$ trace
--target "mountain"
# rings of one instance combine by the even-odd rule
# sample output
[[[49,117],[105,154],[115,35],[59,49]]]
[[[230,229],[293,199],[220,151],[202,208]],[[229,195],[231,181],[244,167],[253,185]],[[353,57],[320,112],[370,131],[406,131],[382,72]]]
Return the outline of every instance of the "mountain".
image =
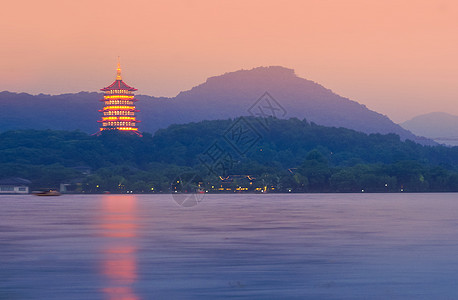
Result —
[[[442,112],[435,112],[418,116],[417,116],[399,125],[417,135],[426,137],[435,141],[438,143],[453,146],[458,146],[458,116]]]
[[[98,111],[102,104],[97,100],[102,97],[97,93],[92,93],[82,92],[75,94],[65,94],[52,96],[43,94],[33,95],[21,93],[0,92],[0,131],[4,131],[14,129],[42,129],[73,130],[78,129],[89,133],[93,133],[97,131],[98,124],[96,121],[101,117]]]
[[[274,115],[280,118],[288,118],[295,117],[326,126],[343,127],[367,133],[396,133],[403,139],[409,139],[426,144],[430,141],[420,140],[414,135],[391,121],[388,117],[371,110],[356,102],[338,95],[315,82],[298,77],[293,70],[281,67],[261,67],[250,70],[241,70],[210,78],[204,83],[181,93],[172,98],[158,98],[138,94],[138,119],[142,121],[139,126],[142,131],[151,132],[175,123],[180,124],[205,120],[223,119],[251,115]],[[96,121],[101,117],[98,111],[103,105],[98,100],[102,98],[102,94],[82,92],[77,94],[66,94],[53,96],[40,94],[35,96],[22,93],[21,94],[2,92],[0,96],[0,130],[33,128],[38,129],[78,129],[91,133],[99,131]],[[269,110],[269,104],[275,111]]]

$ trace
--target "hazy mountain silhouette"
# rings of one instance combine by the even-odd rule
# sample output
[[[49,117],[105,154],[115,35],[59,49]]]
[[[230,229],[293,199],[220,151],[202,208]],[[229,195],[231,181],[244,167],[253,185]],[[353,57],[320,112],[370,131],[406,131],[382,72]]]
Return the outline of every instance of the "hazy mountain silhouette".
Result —
[[[20,93],[0,92],[0,131],[15,129],[48,129],[71,130],[78,129],[89,133],[93,133],[97,131],[98,124],[96,121],[101,118],[98,110],[103,105],[97,100],[101,99],[101,95],[97,93],[82,92],[75,94],[65,94],[52,96],[43,94],[37,95],[32,95],[24,93]]]
[[[420,140],[414,135],[393,122],[387,117],[371,110],[356,102],[340,96],[314,82],[296,76],[294,70],[281,67],[260,67],[250,70],[241,70],[210,78],[204,83],[181,93],[172,98],[160,98],[142,95],[138,95],[138,119],[142,121],[139,125],[141,131],[152,132],[171,124],[207,120],[223,119],[253,114],[259,116],[263,108],[265,115],[272,115],[272,111],[266,108],[267,102],[262,99],[257,103],[258,99],[267,92],[276,100],[269,100],[275,109],[276,117],[286,118],[295,117],[326,126],[343,127],[367,133],[395,133],[406,139],[428,143],[428,141]],[[0,97],[0,130],[29,128],[46,129],[79,129],[86,132],[98,132],[99,110],[103,104],[98,101],[103,96],[99,93],[89,93],[85,92],[52,96],[42,94],[34,96],[22,93],[1,92]]]
[[[434,112],[415,117],[399,125],[417,135],[426,137],[434,140],[439,143],[454,146],[458,146],[458,116],[442,112]]]

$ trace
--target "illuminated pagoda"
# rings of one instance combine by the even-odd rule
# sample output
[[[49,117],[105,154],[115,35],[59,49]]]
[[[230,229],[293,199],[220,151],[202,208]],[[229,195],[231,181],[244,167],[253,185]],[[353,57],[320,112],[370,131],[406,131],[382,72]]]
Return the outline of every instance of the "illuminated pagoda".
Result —
[[[140,136],[142,135],[138,130],[137,123],[141,121],[136,120],[135,112],[139,112],[134,103],[139,100],[134,98],[133,92],[137,90],[123,82],[121,75],[121,70],[119,60],[118,60],[116,80],[109,86],[100,90],[104,92],[104,99],[100,99],[105,103],[103,109],[98,111],[103,113],[102,120],[97,121],[102,124],[100,131],[109,130],[117,130],[130,133],[134,133]]]

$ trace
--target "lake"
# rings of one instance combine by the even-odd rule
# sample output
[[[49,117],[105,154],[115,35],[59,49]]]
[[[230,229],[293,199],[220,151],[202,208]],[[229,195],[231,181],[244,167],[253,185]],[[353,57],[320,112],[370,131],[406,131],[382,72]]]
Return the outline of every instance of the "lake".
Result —
[[[0,299],[299,299],[458,299],[458,194],[432,194],[248,194],[206,195],[198,205],[187,208],[179,206],[170,195],[65,195],[60,197],[0,196]]]

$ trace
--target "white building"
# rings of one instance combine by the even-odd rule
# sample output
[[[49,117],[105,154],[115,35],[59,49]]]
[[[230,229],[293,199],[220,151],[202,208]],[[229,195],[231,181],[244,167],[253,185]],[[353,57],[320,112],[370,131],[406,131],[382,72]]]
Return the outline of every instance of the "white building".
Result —
[[[25,179],[19,178],[8,178],[4,179],[0,179],[0,194],[28,194],[29,192],[29,186],[31,183],[30,181]]]

